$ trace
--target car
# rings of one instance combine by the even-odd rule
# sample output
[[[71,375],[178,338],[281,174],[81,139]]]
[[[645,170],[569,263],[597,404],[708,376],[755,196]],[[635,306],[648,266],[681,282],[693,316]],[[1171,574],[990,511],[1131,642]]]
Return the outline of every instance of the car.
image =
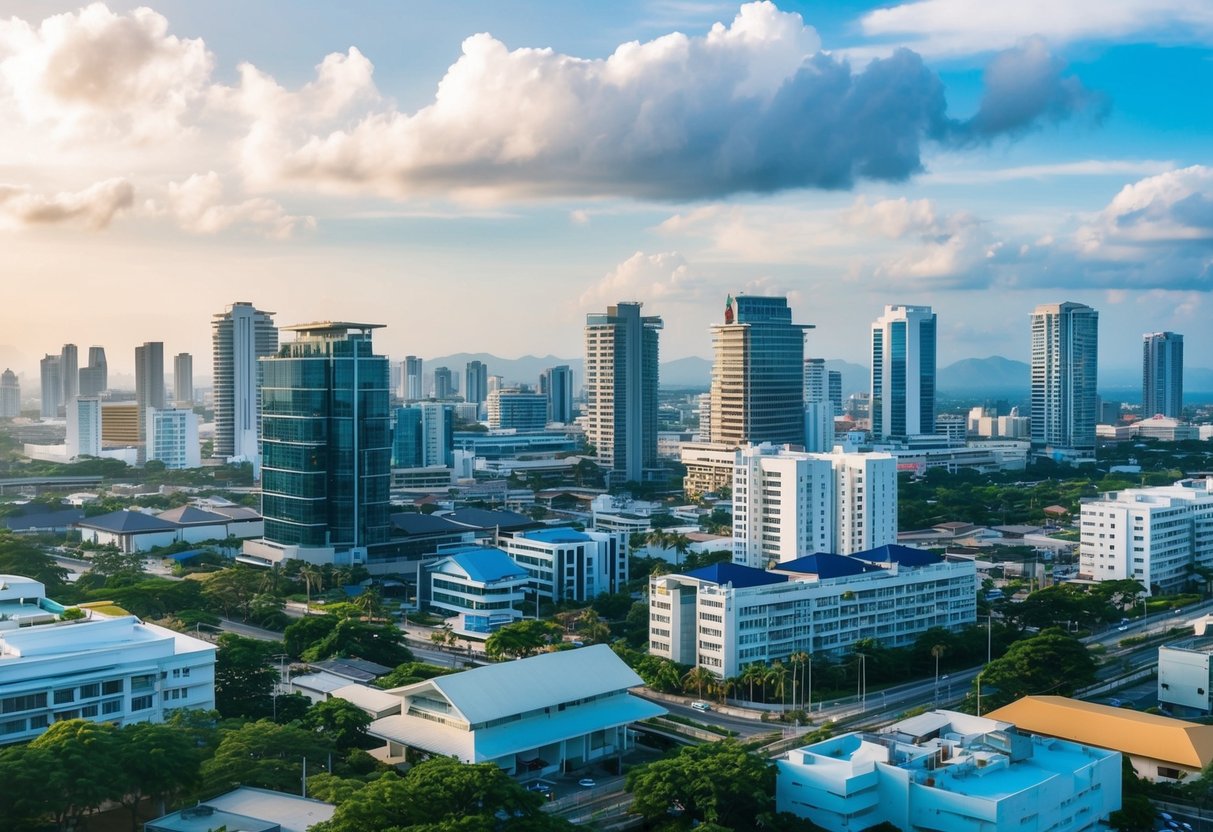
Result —
[[[579,786],[587,788],[594,788],[596,785],[596,781],[591,778],[581,778],[578,782]]]
[[[702,712],[706,712],[711,710],[711,705],[707,702],[701,700],[692,702],[690,706],[693,709]]]

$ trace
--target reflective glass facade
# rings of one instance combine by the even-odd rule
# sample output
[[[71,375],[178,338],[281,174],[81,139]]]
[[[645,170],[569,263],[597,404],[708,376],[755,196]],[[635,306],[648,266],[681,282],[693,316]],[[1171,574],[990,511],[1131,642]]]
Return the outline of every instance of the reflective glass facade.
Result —
[[[387,540],[391,453],[388,361],[373,353],[369,333],[326,330],[301,332],[299,340],[283,346],[276,357],[262,359],[262,414],[263,510],[266,539],[284,545],[331,546],[339,550],[382,543]]]
[[[889,305],[871,328],[872,383],[871,390],[871,428],[873,436],[882,439],[935,434],[936,354],[936,316],[928,306]]]

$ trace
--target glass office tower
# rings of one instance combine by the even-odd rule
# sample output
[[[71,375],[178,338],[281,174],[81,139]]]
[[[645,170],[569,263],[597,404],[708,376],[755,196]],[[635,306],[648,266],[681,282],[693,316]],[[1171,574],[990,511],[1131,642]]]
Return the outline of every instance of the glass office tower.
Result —
[[[339,322],[325,322],[283,328],[296,334],[296,339],[282,346],[275,357],[261,359],[263,507],[265,540],[282,545],[331,548],[341,552],[386,543],[389,533],[389,498],[391,447],[388,359],[372,352],[371,331],[380,325]]]

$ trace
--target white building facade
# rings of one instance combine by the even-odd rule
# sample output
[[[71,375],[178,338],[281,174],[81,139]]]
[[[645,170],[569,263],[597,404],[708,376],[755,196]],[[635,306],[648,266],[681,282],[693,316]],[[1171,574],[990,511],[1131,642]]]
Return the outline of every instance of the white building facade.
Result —
[[[1098,499],[1082,503],[1080,515],[1079,575],[1097,581],[1128,579],[1137,580],[1150,592],[1180,590],[1192,577],[1192,567],[1213,568],[1213,478],[1183,481],[1167,486],[1110,492]]]
[[[593,531],[580,532],[570,529],[546,529],[520,533],[499,539],[498,543],[514,562],[527,571],[531,588],[537,590],[540,596],[558,602],[563,600],[590,601],[599,595],[623,591],[628,579],[628,552],[627,535],[623,532]]]
[[[734,562],[761,569],[770,562],[790,560],[816,552],[850,554],[897,541],[897,467],[895,457],[884,453],[844,453],[814,454],[765,444],[737,450],[734,459],[733,502]]]
[[[650,653],[683,664],[697,665],[722,678],[737,677],[747,664],[786,661],[797,652],[838,654],[862,639],[875,639],[888,648],[910,645],[923,632],[934,627],[955,630],[976,622],[976,571],[974,561],[948,562],[933,554],[898,546],[889,546],[852,557],[822,554],[805,557],[768,571],[731,564],[720,564],[687,573],[656,576],[650,579]]]
[[[67,403],[66,454],[69,460],[83,456],[100,457],[102,453],[101,399],[95,396],[77,396]]]
[[[1031,439],[1035,453],[1062,463],[1088,463],[1095,459],[1095,426],[1098,420],[1097,369],[1098,339],[1098,312],[1080,303],[1065,302],[1037,306],[1031,316]]]
[[[172,408],[147,408],[147,459],[163,461],[167,469],[199,468],[201,464],[197,416],[192,410]]]
[[[887,305],[882,316],[871,325],[871,429],[874,436],[880,439],[934,434],[935,430],[936,346],[936,316],[929,306]]]
[[[1110,813],[1121,807],[1121,754],[1091,746],[1022,734],[1010,723],[948,711],[932,711],[891,725],[880,734],[850,733],[792,751],[777,763],[776,810],[795,814],[833,832],[856,832],[885,822],[905,832],[1018,832],[1025,830],[1072,832],[1102,828]]]
[[[211,709],[215,708],[214,682],[215,647],[209,643],[150,624],[129,615],[110,617],[86,609],[87,618],[68,622],[61,621],[64,607],[47,598],[42,583],[18,576],[4,575],[0,577],[0,612],[8,617],[0,622],[0,744],[31,740],[56,721],[80,718],[114,723],[161,722],[174,708]]]

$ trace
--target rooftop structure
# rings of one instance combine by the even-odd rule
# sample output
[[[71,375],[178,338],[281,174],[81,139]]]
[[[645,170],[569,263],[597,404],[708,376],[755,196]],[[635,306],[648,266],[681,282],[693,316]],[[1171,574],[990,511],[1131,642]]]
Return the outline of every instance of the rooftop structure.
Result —
[[[852,832],[887,823],[905,832],[957,832],[968,830],[1007,832],[1030,829],[1070,832],[1097,828],[1121,803],[1121,755],[1087,745],[1029,737],[1007,721],[936,710],[891,725],[880,734],[849,733],[789,752],[777,765],[776,806],[835,832]]]
[[[225,829],[229,832],[305,832],[314,825],[331,819],[336,810],[333,804],[289,794],[249,787],[241,787],[235,790],[148,822],[144,827],[145,832],[211,832],[216,829]]]
[[[663,707],[631,695],[628,691],[643,681],[605,645],[592,645],[473,669],[391,690],[403,700],[401,714],[373,721],[368,733],[387,741],[390,758],[402,757],[405,747],[454,757],[469,763],[493,762],[510,774],[523,772],[550,773],[617,755],[631,746],[627,724],[666,713]]]

